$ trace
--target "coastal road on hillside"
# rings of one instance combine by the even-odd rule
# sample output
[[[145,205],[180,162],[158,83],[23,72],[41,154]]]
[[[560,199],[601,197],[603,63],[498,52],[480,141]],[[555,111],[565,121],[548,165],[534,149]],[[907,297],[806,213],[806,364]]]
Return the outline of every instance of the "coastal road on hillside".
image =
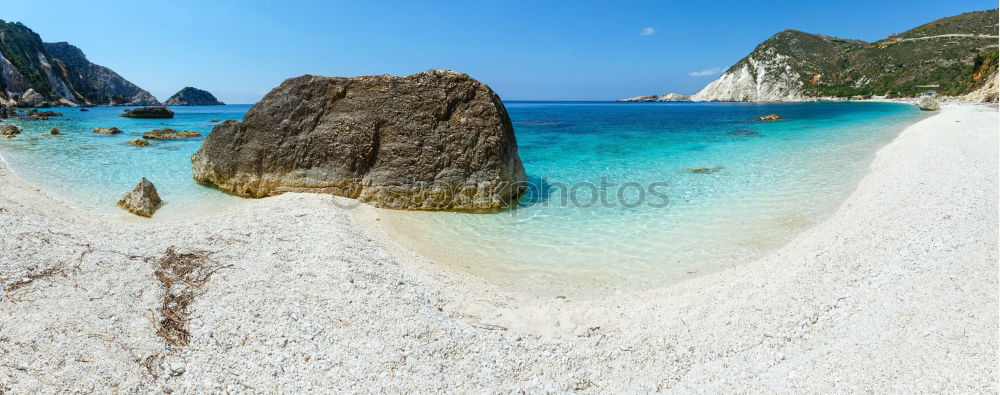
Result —
[[[912,38],[894,39],[895,42],[911,41],[924,40],[936,38],[955,37],[985,38],[989,38],[996,39],[1000,38],[1000,36],[994,35],[970,34],[943,34],[940,35]]]

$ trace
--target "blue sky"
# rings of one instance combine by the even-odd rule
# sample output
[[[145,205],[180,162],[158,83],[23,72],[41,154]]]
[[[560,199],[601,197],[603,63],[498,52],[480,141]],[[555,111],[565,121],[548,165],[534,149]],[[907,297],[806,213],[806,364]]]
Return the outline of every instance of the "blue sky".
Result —
[[[20,0],[0,6],[0,19],[25,23],[49,42],[67,41],[81,48],[93,62],[108,66],[163,100],[186,85],[209,90],[228,103],[252,103],[286,78],[306,74],[341,76],[380,74],[405,75],[429,69],[455,69],[487,83],[506,100],[605,100],[665,92],[694,93],[772,34],[787,28],[848,38],[872,41],[946,16],[997,7],[996,0],[830,1],[601,1],[343,1],[104,1],[100,2]]]

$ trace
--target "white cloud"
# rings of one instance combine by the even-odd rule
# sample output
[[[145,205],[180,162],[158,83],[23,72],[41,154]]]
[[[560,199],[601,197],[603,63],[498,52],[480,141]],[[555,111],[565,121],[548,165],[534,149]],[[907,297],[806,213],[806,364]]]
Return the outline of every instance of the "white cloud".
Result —
[[[641,36],[648,36],[652,35],[656,32],[654,28],[652,27],[644,27],[640,33]]]
[[[694,77],[699,77],[710,76],[718,74],[722,72],[722,68],[718,67],[711,68],[699,71],[691,72],[687,75]]]

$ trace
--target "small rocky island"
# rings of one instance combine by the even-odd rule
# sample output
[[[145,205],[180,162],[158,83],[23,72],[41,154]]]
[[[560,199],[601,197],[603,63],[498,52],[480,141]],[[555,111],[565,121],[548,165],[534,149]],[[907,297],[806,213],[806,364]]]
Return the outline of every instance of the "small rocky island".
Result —
[[[192,106],[215,105],[223,105],[226,104],[216,99],[214,95],[207,91],[191,87],[186,87],[181,90],[166,100],[164,104],[168,106]]]
[[[270,92],[246,114],[241,122],[229,121],[216,125],[192,158],[194,179],[239,196],[264,197],[289,192],[315,192],[350,197],[380,207],[399,209],[480,212],[496,211],[516,202],[525,186],[525,172],[518,154],[512,125],[501,99],[486,85],[460,72],[431,70],[405,77],[383,75],[348,78],[304,76],[289,79]]]

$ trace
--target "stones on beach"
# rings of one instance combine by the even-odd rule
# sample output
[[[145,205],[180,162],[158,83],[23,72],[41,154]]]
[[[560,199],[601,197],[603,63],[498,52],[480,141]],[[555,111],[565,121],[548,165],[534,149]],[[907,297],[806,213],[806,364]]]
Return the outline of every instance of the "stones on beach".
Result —
[[[150,144],[147,140],[141,139],[135,139],[137,140],[133,140],[128,143],[129,145],[134,146],[140,147],[149,146]]]
[[[758,121],[775,121],[781,119],[777,114],[770,114],[768,115],[762,116],[757,118]]]
[[[163,106],[154,106],[150,107],[143,107],[132,109],[127,109],[120,117],[133,118],[148,118],[157,119],[174,118],[174,112],[168,108]]]
[[[692,173],[701,174],[711,174],[719,171],[724,168],[721,166],[716,166],[712,167],[699,167],[685,168],[684,170]]]
[[[109,128],[97,128],[93,129],[93,133],[98,134],[113,135],[123,133],[121,130],[115,127],[111,127]]]
[[[143,139],[165,140],[180,139],[198,137],[202,134],[192,131],[179,131],[168,128],[150,131],[143,134]]]
[[[305,76],[287,79],[247,112],[242,122],[227,121],[215,126],[192,158],[194,179],[239,196],[262,197],[289,192],[317,192],[349,197],[380,207],[399,209],[480,212],[495,211],[515,203],[522,193],[526,180],[510,119],[501,99],[486,85],[460,72],[431,70],[405,77],[384,75],[347,78]]]
[[[122,197],[117,203],[119,206],[133,214],[147,218],[151,217],[162,203],[155,186],[147,178],[142,178],[135,188]]]
[[[0,136],[7,138],[12,138],[20,134],[22,130],[19,126],[11,124],[0,124]]]
[[[936,111],[940,109],[940,103],[934,98],[930,96],[923,96],[916,100],[915,105],[917,105],[920,110],[927,111]]]

